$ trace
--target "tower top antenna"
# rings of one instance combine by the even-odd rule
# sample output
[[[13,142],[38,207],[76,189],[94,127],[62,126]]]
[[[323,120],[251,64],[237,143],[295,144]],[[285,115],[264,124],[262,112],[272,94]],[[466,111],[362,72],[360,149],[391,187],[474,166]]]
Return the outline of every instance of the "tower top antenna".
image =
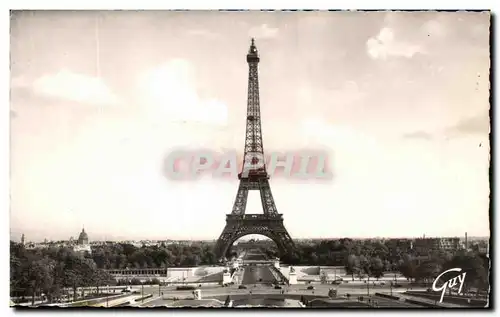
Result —
[[[255,45],[255,39],[253,38],[251,38],[251,44],[247,57],[247,61],[250,62],[259,62],[258,51]]]

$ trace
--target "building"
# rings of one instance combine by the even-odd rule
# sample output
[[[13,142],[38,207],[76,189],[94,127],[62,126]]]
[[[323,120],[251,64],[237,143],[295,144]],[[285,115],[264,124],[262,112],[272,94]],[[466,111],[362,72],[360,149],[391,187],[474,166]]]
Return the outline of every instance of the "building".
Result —
[[[460,238],[456,237],[454,238],[441,238],[439,242],[439,249],[445,251],[449,251],[453,252],[463,248],[463,246],[460,240]]]
[[[463,245],[458,237],[454,237],[452,238],[419,238],[414,240],[413,247],[416,253],[421,255],[427,253],[431,251],[444,251],[453,252],[462,249]]]
[[[135,269],[131,269],[127,268],[125,269],[114,269],[104,270],[107,272],[117,280],[130,280],[136,278],[141,280],[145,280],[155,278],[159,279],[161,281],[166,281],[168,277],[168,268],[153,268],[145,269],[147,268]]]
[[[401,256],[403,254],[408,254],[413,248],[413,243],[412,239],[402,238],[392,238],[384,241],[389,253],[388,256],[391,260],[398,260]]]
[[[73,250],[76,252],[87,252],[91,253],[91,247],[90,245],[88,236],[83,227],[82,230],[78,238],[76,245],[73,246]]]
[[[440,245],[440,239],[438,238],[418,238],[414,240],[413,245],[413,250],[418,254],[416,255],[426,254],[431,251],[438,250]]]

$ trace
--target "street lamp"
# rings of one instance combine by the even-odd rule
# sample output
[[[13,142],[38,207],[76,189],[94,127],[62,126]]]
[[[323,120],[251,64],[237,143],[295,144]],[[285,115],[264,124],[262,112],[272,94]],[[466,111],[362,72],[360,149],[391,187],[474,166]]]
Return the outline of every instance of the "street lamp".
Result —
[[[144,282],[141,282],[141,300],[143,304],[144,301]]]
[[[109,285],[107,285],[106,294],[106,307],[108,307],[109,303],[109,297],[108,299],[109,295]]]
[[[370,295],[369,291],[370,275],[368,275],[367,282],[367,295],[369,296]]]

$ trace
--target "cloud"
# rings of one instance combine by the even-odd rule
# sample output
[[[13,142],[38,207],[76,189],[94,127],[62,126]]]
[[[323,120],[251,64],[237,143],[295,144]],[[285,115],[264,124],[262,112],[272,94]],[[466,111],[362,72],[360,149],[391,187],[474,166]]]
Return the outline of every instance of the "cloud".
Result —
[[[409,133],[403,135],[403,138],[408,139],[416,139],[427,140],[431,140],[433,137],[433,135],[427,132],[423,131],[417,131]]]
[[[274,28],[270,27],[266,24],[259,25],[261,26],[251,28],[249,31],[249,36],[258,39],[263,39],[274,38],[278,36],[279,30],[278,28]]]
[[[145,105],[151,115],[166,120],[173,122],[195,122],[212,124],[217,125],[227,125],[227,106],[222,102],[213,98],[206,99],[199,96],[196,87],[196,81],[194,68],[187,60],[181,59],[175,59],[166,63],[144,73],[139,80],[139,88],[141,103]]]
[[[472,117],[461,120],[455,125],[449,128],[448,128],[447,132],[451,133],[460,134],[490,134],[490,122],[488,113],[483,115],[477,116]]]
[[[62,70],[57,73],[50,75],[44,75],[33,82],[33,89],[35,93],[46,96],[69,100],[86,104],[107,105],[116,104],[118,101],[117,97],[112,93],[103,81],[99,78],[89,76],[75,73],[67,70]]]
[[[187,34],[193,36],[197,36],[206,38],[211,39],[216,39],[221,37],[221,35],[217,33],[212,32],[207,30],[201,29],[192,29],[194,30],[189,30],[188,29]]]
[[[399,57],[411,58],[417,53],[424,53],[421,47],[417,45],[412,44],[408,42],[398,41],[395,39],[394,32],[392,28],[385,27],[381,29],[377,36],[369,39],[366,44],[367,52],[369,56],[373,59],[380,59],[384,60],[392,56]]]
[[[422,131],[418,131],[410,133],[403,135],[403,138],[408,139],[418,139],[429,140],[438,138],[443,137],[447,139],[451,137],[457,137],[475,135],[485,135],[489,134],[490,130],[489,118],[488,114],[482,114],[484,115],[475,116],[459,120],[456,124],[440,130],[439,132],[433,133]]]
[[[438,21],[434,19],[430,20],[423,24],[422,28],[424,32],[426,35],[434,37],[439,37],[441,38],[447,35],[447,31],[443,24]]]

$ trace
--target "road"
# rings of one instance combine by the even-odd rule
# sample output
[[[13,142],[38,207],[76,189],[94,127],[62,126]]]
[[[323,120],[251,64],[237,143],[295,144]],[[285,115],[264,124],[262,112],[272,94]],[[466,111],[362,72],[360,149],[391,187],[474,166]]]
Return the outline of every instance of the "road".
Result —
[[[243,276],[241,284],[245,285],[252,284],[272,284],[277,282],[277,281],[272,272],[269,266],[252,266],[244,268]]]
[[[269,266],[253,266],[252,265],[244,267],[243,277],[240,283],[244,285],[257,284],[272,284],[277,282]],[[243,260],[254,261],[267,260],[267,256],[259,250],[245,250],[242,258]]]

